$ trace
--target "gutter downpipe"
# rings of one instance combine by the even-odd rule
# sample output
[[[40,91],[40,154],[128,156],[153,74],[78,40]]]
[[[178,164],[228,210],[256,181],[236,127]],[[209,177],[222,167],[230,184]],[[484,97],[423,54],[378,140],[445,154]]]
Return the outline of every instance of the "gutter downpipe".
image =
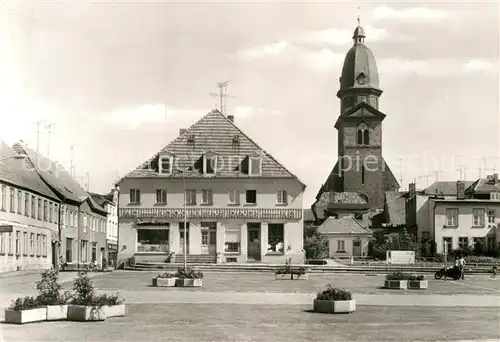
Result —
[[[115,270],[117,269],[118,265],[118,254],[120,250],[120,209],[119,205],[120,201],[120,185],[116,183],[115,188],[116,192],[117,190],[117,201],[116,205],[117,219],[117,251],[116,262],[114,262],[114,266]],[[124,260],[124,270],[125,268],[125,262]]]

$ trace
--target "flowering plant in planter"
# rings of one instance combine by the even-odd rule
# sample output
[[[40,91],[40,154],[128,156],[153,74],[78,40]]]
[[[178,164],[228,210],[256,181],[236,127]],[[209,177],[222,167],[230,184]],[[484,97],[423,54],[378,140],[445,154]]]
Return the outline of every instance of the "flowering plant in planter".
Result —
[[[408,286],[408,282],[412,276],[413,275],[401,272],[394,272],[387,275],[386,274],[386,279],[384,285],[385,288],[392,289],[406,289]]]
[[[419,275],[411,274],[408,280],[408,288],[413,289],[427,289],[428,287],[428,281],[426,280],[424,280],[424,275]]]
[[[356,308],[355,301],[353,297],[352,292],[347,289],[340,288],[336,288],[328,284],[326,289],[317,293],[316,299],[314,301],[314,311],[325,313],[347,313],[354,312]]]
[[[175,278],[178,276],[174,273],[170,272],[167,272],[160,274],[155,277],[157,278]]]
[[[401,281],[410,280],[411,274],[409,274],[401,272],[394,272],[386,275],[386,280],[392,280]]]
[[[5,312],[5,323],[15,323],[20,324],[33,322],[37,322],[46,320],[46,308],[42,306],[36,298],[31,296],[27,296],[23,298],[17,298],[9,307]]]
[[[306,271],[304,267],[293,268],[291,265],[288,264],[283,267],[278,267],[275,271],[275,275],[278,280],[279,276],[290,275],[290,279],[294,280],[294,275],[296,276],[295,279],[297,279],[302,276],[306,275]]]
[[[175,286],[177,277],[175,273],[169,272],[165,272],[165,273],[157,275],[157,276],[153,278],[152,283],[153,286],[158,287],[173,287]]]
[[[86,272],[80,272],[77,279],[75,279],[73,287],[75,293],[72,298],[71,304],[68,309],[68,319],[71,320],[83,321],[96,320],[104,320],[108,317],[123,316],[125,315],[125,307],[122,299],[119,298],[118,294],[114,295],[105,294],[97,295],[95,293],[94,284],[87,275]]]
[[[67,305],[72,296],[67,290],[63,294],[59,293],[62,287],[58,282],[58,271],[49,269],[42,273],[41,280],[36,283],[36,288],[39,293],[37,299],[41,306],[45,306],[47,311],[47,320],[65,320],[67,317]]]
[[[196,271],[191,268],[179,268],[175,274],[176,282],[175,286],[184,287],[201,287],[203,280],[203,273],[200,271]]]
[[[174,277],[181,279],[203,279],[203,273],[200,271],[196,271],[191,268],[185,268],[187,269],[182,268],[178,268],[177,272],[175,273]]]
[[[346,289],[338,288],[336,288],[331,285],[327,285],[326,289],[317,293],[317,295],[316,299],[319,300],[337,301],[341,301],[352,300],[352,292]]]

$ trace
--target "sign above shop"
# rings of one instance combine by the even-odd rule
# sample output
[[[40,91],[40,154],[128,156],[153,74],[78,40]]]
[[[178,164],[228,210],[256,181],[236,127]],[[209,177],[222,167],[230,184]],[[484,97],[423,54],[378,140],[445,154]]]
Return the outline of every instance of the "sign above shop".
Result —
[[[187,219],[285,219],[298,220],[302,218],[302,209],[292,209],[274,208],[268,209],[246,208],[187,208],[186,213]],[[119,210],[120,218],[159,219],[184,219],[184,208],[123,208]]]

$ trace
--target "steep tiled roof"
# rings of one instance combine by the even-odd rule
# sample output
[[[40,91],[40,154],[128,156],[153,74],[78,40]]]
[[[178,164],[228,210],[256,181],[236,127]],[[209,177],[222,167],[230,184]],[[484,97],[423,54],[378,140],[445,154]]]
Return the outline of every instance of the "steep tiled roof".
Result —
[[[218,111],[214,110],[205,115],[182,134],[176,138],[148,160],[117,182],[118,185],[124,178],[167,177],[182,177],[182,174],[162,175],[157,172],[158,157],[161,152],[167,152],[173,154],[175,159],[174,163],[175,167],[181,170],[194,170],[183,174],[187,177],[219,177],[223,178],[232,177],[257,177],[246,174],[240,164],[252,153],[261,153],[262,158],[261,177],[270,178],[294,178],[301,181],[269,154],[261,149],[257,144],[246,135],[230,120]],[[202,169],[200,162],[204,153],[213,151],[218,157],[216,175],[205,175],[198,170]],[[234,143],[235,139],[239,141]],[[193,137],[194,141],[189,138]]]
[[[73,179],[69,173],[59,164],[41,155],[27,147],[17,142],[13,147],[14,150],[26,154],[32,167],[34,167],[40,176],[51,189],[57,194],[60,199],[67,199],[77,203],[80,203],[86,200],[90,195],[81,187],[77,181]]]
[[[453,196],[457,195],[457,181],[437,181],[424,190],[424,195],[428,195],[430,196],[434,195]],[[475,182],[469,181],[463,181],[464,185],[466,189],[471,186]]]
[[[0,180],[7,182],[25,189],[30,190],[39,194],[58,201],[59,200],[56,194],[45,184],[36,171],[32,168],[28,167],[28,161],[10,158],[0,161]],[[18,153],[4,142],[0,140],[0,159],[7,158]]]
[[[406,201],[404,195],[407,193],[403,192],[392,191],[388,191],[385,193],[387,213],[386,214],[387,223],[390,223],[394,225],[402,225],[406,224]]]
[[[473,192],[477,194],[488,194],[492,192],[500,192],[500,181],[494,182],[493,179],[489,179],[481,178],[476,181],[466,189],[466,192]]]
[[[345,216],[338,218],[330,217],[322,223],[318,230],[319,234],[371,234],[370,229],[364,227],[354,218],[350,216]]]
[[[92,200],[96,202],[96,203],[102,207],[104,207],[106,203],[108,201],[105,197],[105,195],[98,194],[90,192],[89,193],[90,195]]]

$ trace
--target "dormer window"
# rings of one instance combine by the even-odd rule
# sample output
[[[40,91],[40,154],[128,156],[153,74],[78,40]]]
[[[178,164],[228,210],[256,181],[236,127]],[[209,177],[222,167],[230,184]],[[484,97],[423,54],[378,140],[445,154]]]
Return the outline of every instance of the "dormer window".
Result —
[[[195,136],[194,134],[190,134],[188,137],[188,142],[190,143],[194,143],[195,141]]]
[[[362,124],[358,126],[357,133],[357,145],[369,145],[369,130],[366,124]]]
[[[172,174],[173,164],[174,155],[168,152],[164,152],[159,155],[158,164],[158,172],[161,174],[168,174],[166,175]]]
[[[249,155],[249,166],[248,171],[249,175],[254,176],[260,176],[262,171],[262,158],[260,153],[258,152],[254,152]]]
[[[365,74],[364,73],[360,73],[357,78],[357,80],[356,78],[358,84],[363,85],[366,83],[367,78]]]
[[[213,152],[208,152],[204,154],[203,159],[203,173],[206,174],[216,174],[217,170],[217,154]]]

